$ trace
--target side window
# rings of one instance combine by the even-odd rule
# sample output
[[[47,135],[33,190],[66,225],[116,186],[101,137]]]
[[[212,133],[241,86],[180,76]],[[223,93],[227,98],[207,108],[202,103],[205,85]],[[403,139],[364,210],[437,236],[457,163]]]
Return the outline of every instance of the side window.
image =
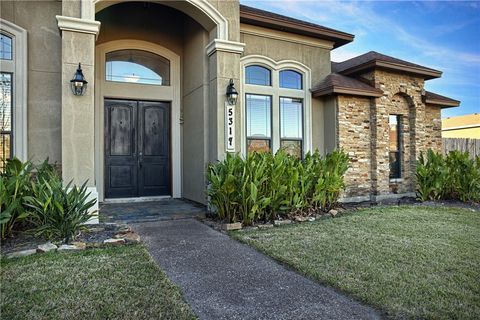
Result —
[[[271,78],[271,71],[268,69],[264,67],[256,65],[252,65],[245,68],[245,83],[248,84],[267,86],[271,86],[272,85]]]
[[[390,179],[396,179],[401,178],[401,131],[401,115],[389,115],[389,155],[390,173],[389,175]]]
[[[299,158],[302,158],[303,142],[303,103],[302,99],[299,99],[280,97],[280,128],[281,136],[280,147],[288,153]]]
[[[246,94],[246,113],[247,125],[246,123],[247,131],[247,152],[270,152],[272,139],[271,138],[271,116],[272,112],[271,108],[272,102],[271,96],[261,95]]]
[[[11,60],[13,59],[13,55],[12,38],[7,35],[0,33],[0,60]]]
[[[303,89],[302,82],[302,76],[299,72],[291,70],[284,70],[280,71],[280,88],[295,89],[301,90]]]
[[[0,171],[2,170],[7,160],[13,157],[13,132],[12,128],[13,110],[13,94],[12,89],[14,66],[13,38],[0,32],[0,115]]]

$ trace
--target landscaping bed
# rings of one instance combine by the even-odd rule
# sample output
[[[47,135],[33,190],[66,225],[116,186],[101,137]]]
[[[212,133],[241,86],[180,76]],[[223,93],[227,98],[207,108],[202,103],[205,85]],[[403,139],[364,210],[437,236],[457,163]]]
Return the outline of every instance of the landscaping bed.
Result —
[[[318,281],[336,288],[382,310],[391,318],[466,319],[478,319],[480,315],[480,268],[480,214],[473,209],[429,207],[421,205],[407,206],[372,207],[341,215],[335,218],[311,223],[293,224],[276,228],[250,230],[230,233],[235,238],[250,245]]]
[[[196,319],[189,307],[183,300],[179,289],[171,283],[140,244],[119,247],[101,248],[74,252],[48,253],[17,259],[4,259],[0,260],[2,293],[0,300],[2,319],[150,319]]]
[[[111,223],[100,223],[102,224],[89,225],[77,235],[75,240],[67,244],[57,241],[47,241],[41,238],[33,236],[31,232],[18,232],[12,237],[8,238],[1,242],[1,254],[9,258],[26,256],[47,251],[66,250],[83,250],[89,248],[94,248],[113,245],[120,245],[140,242],[140,236],[131,229],[128,225]]]

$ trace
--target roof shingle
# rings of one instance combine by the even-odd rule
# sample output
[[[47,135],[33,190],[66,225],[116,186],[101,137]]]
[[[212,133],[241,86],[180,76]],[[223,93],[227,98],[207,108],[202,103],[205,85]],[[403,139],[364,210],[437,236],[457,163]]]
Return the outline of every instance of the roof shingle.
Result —
[[[361,55],[339,63],[332,62],[332,72],[338,72],[347,75],[356,73],[377,67],[394,70],[398,70],[403,72],[415,74],[423,76],[426,79],[431,79],[440,77],[443,72],[400,59],[385,55],[374,51],[371,51]]]
[[[328,75],[328,76],[311,90],[314,97],[318,97],[335,93],[339,93],[362,96],[373,97],[379,97],[383,95],[383,92],[379,89],[378,89],[356,79],[335,73]]]
[[[316,38],[328,40],[334,42],[334,48],[336,48],[354,40],[354,35],[344,32],[301,20],[278,14],[272,12],[259,9],[243,5],[240,5],[240,21],[244,23],[292,33],[309,36]]]

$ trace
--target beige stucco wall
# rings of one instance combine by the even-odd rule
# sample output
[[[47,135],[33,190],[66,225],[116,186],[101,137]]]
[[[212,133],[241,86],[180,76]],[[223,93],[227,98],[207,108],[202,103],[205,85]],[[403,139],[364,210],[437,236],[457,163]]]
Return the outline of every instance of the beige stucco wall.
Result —
[[[206,203],[205,185],[205,169],[207,165],[208,108],[206,107],[208,104],[208,61],[207,56],[203,53],[208,40],[208,33],[199,24],[192,20],[188,20],[185,24],[183,83],[183,127],[183,197],[202,203]]]
[[[32,1],[2,1],[0,3],[0,17],[13,23],[27,30],[28,46],[28,104],[27,108],[28,120],[28,157],[36,161],[42,161],[47,158],[53,163],[61,163],[61,39],[55,15],[62,13],[62,3],[55,0],[38,2]]]
[[[293,40],[291,34],[256,27],[254,28],[250,26],[242,24],[240,41],[246,44],[245,50],[243,56],[254,55],[262,55],[277,61],[284,60],[292,60],[300,62],[311,69],[312,81],[313,86],[330,74],[331,70],[329,42],[323,41],[317,41],[310,44],[305,44],[306,40],[302,40],[301,36],[294,36],[298,41]]]

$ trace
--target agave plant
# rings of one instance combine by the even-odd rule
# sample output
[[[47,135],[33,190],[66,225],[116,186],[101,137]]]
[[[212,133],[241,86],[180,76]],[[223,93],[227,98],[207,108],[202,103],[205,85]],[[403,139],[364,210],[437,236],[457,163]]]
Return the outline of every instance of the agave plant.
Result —
[[[47,179],[42,179],[37,183],[32,185],[32,196],[25,197],[26,206],[30,208],[31,214],[31,221],[35,227],[34,231],[37,236],[42,236],[48,239],[60,239],[67,243],[74,239],[78,232],[85,228],[85,224],[91,217],[89,210],[96,203],[96,199],[88,200],[90,195],[85,182],[81,187],[73,186],[71,182],[64,186],[60,178],[52,176]]]
[[[34,165],[29,161],[22,163],[17,157],[6,161],[5,171],[1,174],[0,185],[0,234],[2,239],[12,234],[12,231],[17,224],[25,220],[30,214],[24,209],[24,198],[30,193],[31,183],[31,176]]]

